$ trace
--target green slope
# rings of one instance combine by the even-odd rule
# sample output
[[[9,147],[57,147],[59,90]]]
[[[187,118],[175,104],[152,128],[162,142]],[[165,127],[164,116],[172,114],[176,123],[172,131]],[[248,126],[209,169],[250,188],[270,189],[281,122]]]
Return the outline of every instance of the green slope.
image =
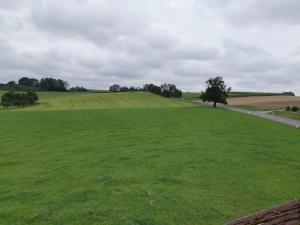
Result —
[[[81,93],[65,92],[67,93],[59,92],[39,92],[38,94],[40,99],[39,104],[34,106],[21,109],[20,110],[30,111],[31,110],[55,110],[78,109],[90,109],[125,108],[146,108],[169,107],[182,107],[190,104],[182,102],[172,99],[164,98],[159,96],[144,92],[113,93]]]

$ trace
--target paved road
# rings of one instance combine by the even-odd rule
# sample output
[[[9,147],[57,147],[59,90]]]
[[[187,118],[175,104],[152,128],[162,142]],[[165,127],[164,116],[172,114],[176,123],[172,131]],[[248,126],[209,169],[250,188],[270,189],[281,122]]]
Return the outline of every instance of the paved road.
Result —
[[[228,107],[223,107],[230,110],[231,110],[256,116],[270,120],[277,122],[294,127],[299,128],[300,128],[300,121],[298,120],[291,119],[282,117],[269,114],[268,113],[270,112],[266,111],[248,111],[243,109]]]

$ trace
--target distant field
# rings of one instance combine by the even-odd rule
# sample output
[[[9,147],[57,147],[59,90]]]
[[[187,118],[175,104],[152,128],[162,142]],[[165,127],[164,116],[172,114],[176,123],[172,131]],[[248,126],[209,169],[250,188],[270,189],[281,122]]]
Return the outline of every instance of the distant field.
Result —
[[[199,98],[201,94],[197,92],[183,92],[182,98],[188,100],[195,100],[199,99]]]
[[[275,115],[276,115],[284,117],[293,119],[300,120],[300,113],[290,112],[280,111],[276,111],[272,113]]]
[[[289,93],[276,93],[258,92],[230,92],[229,98],[245,97],[260,96],[289,96]],[[182,98],[182,99],[190,101],[199,100],[201,93],[199,92],[184,92]]]
[[[244,97],[261,96],[291,96],[291,93],[276,93],[260,92],[231,92],[230,95],[231,98],[240,97]]]
[[[92,109],[119,108],[146,108],[169,107],[181,107],[189,105],[189,103],[182,102],[165,98],[152,94],[144,92],[113,93],[90,93],[56,92],[38,92],[40,100],[38,105],[31,107],[20,109],[25,111],[36,110],[51,110]]]
[[[63,224],[72,225],[222,225],[232,220],[293,199],[300,198],[300,153],[299,130],[266,120],[223,109],[214,109],[202,106],[190,106],[190,104],[145,93],[102,94],[41,93],[41,105],[23,110],[0,111],[0,225],[43,225]],[[86,107],[90,110],[80,110]]]
[[[246,106],[254,108],[263,109],[279,109],[284,108],[287,106],[300,106],[300,97],[292,96],[269,96],[261,97],[263,96],[260,96],[256,97],[247,97],[229,98],[228,100],[228,104],[234,106]]]

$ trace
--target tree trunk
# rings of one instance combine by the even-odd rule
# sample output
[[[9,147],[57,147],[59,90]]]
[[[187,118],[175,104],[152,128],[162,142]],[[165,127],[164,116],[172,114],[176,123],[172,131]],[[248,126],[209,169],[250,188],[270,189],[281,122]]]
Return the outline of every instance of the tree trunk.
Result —
[[[217,106],[215,101],[213,104],[214,108],[218,107]]]

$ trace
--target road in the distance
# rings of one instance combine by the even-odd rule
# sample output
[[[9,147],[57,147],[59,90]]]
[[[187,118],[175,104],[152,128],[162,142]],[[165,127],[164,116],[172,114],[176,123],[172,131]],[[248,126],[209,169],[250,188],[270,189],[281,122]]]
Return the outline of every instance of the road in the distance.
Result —
[[[270,112],[262,111],[249,111],[244,109],[229,107],[223,107],[230,110],[239,112],[247,114],[256,116],[270,120],[277,122],[294,127],[299,128],[300,128],[300,121],[298,120],[291,119],[278,116],[274,115],[268,114]]]

